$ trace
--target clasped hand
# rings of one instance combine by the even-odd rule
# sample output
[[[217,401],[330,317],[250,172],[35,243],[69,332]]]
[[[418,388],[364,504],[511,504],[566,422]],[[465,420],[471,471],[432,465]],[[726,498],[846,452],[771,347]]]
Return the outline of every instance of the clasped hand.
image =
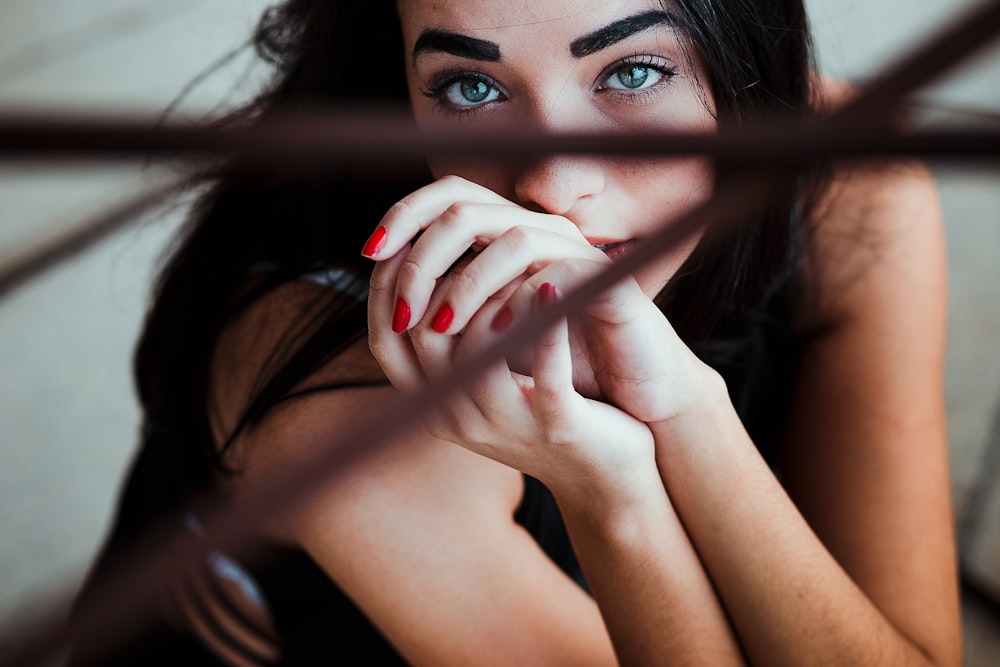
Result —
[[[431,433],[546,481],[573,471],[613,470],[624,473],[633,466],[652,463],[653,439],[647,424],[677,419],[696,401],[706,368],[677,337],[664,316],[631,277],[601,293],[577,316],[560,322],[537,339],[529,350],[500,362],[426,421]],[[601,250],[590,245],[578,227],[566,218],[527,210],[482,187],[458,177],[446,177],[411,194],[390,209],[363,251],[378,263],[372,275],[369,303],[369,346],[391,382],[401,390],[414,390],[488,347],[516,318],[529,317],[608,265],[610,260]]]

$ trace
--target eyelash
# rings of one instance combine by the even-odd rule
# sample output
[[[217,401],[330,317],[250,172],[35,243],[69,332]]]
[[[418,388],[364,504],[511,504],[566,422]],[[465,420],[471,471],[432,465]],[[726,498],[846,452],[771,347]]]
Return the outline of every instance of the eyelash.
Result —
[[[662,58],[650,55],[635,54],[619,60],[604,70],[598,78],[598,82],[594,90],[603,94],[613,96],[623,103],[641,104],[657,93],[660,88],[670,83],[678,74],[678,68]],[[649,86],[628,91],[607,86],[607,81],[619,71],[629,66],[648,69],[660,74],[662,78]]]
[[[480,82],[499,93],[501,99],[495,101],[502,101],[506,99],[506,95],[496,80],[482,73],[456,68],[442,72],[434,77],[426,88],[420,90],[421,94],[434,101],[435,108],[452,115],[468,117],[483,110],[494,102],[490,102],[464,108],[459,107],[450,103],[446,100],[446,93],[452,86],[463,81]]]
[[[496,80],[480,72],[456,68],[439,73],[433,78],[427,87],[420,89],[421,94],[434,101],[435,107],[445,113],[456,116],[469,117],[486,109],[496,102],[506,101],[506,94]],[[669,83],[678,73],[678,68],[661,58],[649,55],[636,54],[621,59],[607,67],[598,78],[594,91],[611,96],[624,103],[640,104],[646,101],[663,86]],[[464,107],[447,102],[446,94],[452,86],[463,81],[483,83],[498,94],[498,99]],[[619,71],[629,66],[648,69],[660,74],[663,78],[649,86],[628,91],[611,87],[606,82]]]

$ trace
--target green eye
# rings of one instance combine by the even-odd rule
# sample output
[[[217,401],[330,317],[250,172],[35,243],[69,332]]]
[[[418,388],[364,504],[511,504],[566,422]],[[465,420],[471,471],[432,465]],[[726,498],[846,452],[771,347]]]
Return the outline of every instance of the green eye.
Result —
[[[607,87],[622,90],[636,90],[654,85],[659,82],[667,75],[663,72],[649,66],[633,64],[627,64],[613,71],[607,80]]]
[[[639,88],[643,86],[649,78],[650,70],[644,67],[633,67],[626,69],[619,70],[616,74],[618,80],[625,88]]]
[[[448,104],[457,107],[473,107],[482,105],[499,99],[501,93],[490,81],[476,77],[477,78],[464,78],[453,82],[444,89],[441,95]]]
[[[464,81],[460,83],[460,93],[463,99],[471,103],[480,103],[487,99],[491,88],[481,81]]]
[[[427,88],[421,90],[422,94],[435,101],[436,108],[445,113],[470,113],[478,111],[482,108],[489,108],[492,102],[504,102],[507,98],[499,84],[492,78],[480,72],[470,71],[454,71],[443,73],[434,78]]]

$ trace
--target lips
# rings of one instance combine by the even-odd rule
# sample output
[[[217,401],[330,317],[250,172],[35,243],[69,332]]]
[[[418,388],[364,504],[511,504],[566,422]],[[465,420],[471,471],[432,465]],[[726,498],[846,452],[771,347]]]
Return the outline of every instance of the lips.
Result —
[[[591,245],[605,253],[610,259],[617,260],[627,255],[635,246],[637,242],[633,239],[622,241],[606,241],[600,238],[599,242],[591,242]]]

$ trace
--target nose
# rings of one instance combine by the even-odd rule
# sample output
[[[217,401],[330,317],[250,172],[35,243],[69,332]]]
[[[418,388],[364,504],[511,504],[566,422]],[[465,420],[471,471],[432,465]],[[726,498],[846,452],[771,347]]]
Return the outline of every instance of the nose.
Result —
[[[566,215],[582,200],[599,194],[605,188],[605,174],[600,162],[593,157],[574,155],[550,155],[522,164],[515,178],[514,191],[521,204],[529,208],[558,215]],[[536,129],[551,133],[600,130],[604,128],[595,125],[595,119],[583,100],[577,100],[563,91],[554,99],[546,99],[540,95],[527,113],[521,118],[521,122],[533,125]]]
[[[558,215],[567,215],[582,200],[599,194],[604,188],[604,174],[599,164],[592,159],[587,159],[576,156],[554,155],[531,162],[520,168],[515,180],[514,189],[520,204],[531,209]]]

